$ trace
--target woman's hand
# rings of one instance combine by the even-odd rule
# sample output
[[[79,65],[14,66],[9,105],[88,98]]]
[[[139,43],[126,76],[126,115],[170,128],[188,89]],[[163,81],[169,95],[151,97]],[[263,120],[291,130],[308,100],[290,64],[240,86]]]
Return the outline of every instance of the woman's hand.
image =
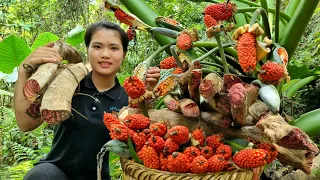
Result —
[[[146,80],[146,84],[147,90],[153,90],[153,89],[156,85],[157,84],[160,77],[160,69],[157,67],[150,67],[147,72]]]
[[[54,44],[54,43],[51,42],[45,45],[46,46],[39,47],[26,58],[21,64],[19,70],[21,72],[26,72],[26,69],[23,67],[28,67],[33,69],[34,70],[40,65],[46,63],[51,63],[58,62],[62,61],[62,58],[55,48],[53,48]]]

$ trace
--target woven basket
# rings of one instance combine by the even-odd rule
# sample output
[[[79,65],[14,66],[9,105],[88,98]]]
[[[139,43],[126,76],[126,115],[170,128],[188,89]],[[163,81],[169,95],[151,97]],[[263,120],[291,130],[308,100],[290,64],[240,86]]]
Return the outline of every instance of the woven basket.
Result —
[[[125,180],[181,180],[219,180],[250,180],[259,179],[260,176],[264,168],[259,169],[258,175],[254,175],[252,170],[247,170],[241,169],[228,172],[212,173],[199,174],[183,173],[174,173],[166,171],[162,171],[148,168],[140,164],[132,162],[132,161],[124,158],[120,158],[121,166],[122,166],[123,178]]]

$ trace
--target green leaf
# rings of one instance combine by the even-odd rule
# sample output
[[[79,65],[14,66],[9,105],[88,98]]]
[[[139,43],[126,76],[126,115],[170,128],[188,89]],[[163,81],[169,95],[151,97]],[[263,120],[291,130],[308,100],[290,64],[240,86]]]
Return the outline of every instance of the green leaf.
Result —
[[[50,42],[54,42],[60,39],[58,36],[49,32],[45,32],[45,33],[40,34],[36,39],[32,45],[31,48],[32,52],[33,51],[37,48],[41,46],[43,46],[49,43]]]
[[[306,65],[295,64],[291,64],[287,66],[288,71],[289,75],[290,75],[291,79],[300,79],[311,76],[312,75],[319,75],[320,73],[320,67],[316,66],[317,67],[312,67],[312,68]]]
[[[143,163],[140,159],[135,151],[130,137],[128,137],[128,144],[129,148],[130,156],[133,157],[133,158],[136,163],[143,164]]]
[[[73,29],[67,34],[66,43],[71,44],[69,45],[75,46],[83,42],[84,42],[85,30],[82,26],[78,26]]]
[[[31,52],[29,47],[24,40],[19,38],[14,35],[11,35],[5,39],[1,42],[0,43],[0,70],[4,73],[8,74],[12,73],[14,68],[18,66],[30,53]]]

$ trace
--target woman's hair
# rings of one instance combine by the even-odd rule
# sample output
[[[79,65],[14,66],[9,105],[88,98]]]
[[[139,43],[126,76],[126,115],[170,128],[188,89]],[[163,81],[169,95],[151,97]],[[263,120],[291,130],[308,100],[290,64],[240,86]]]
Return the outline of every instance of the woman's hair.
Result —
[[[123,48],[124,52],[127,52],[128,44],[129,41],[128,40],[127,34],[125,32],[119,25],[106,21],[99,21],[97,22],[92,24],[86,29],[85,38],[85,43],[86,47],[89,47],[90,42],[93,35],[96,31],[105,28],[103,29],[108,29],[117,31],[119,33]]]

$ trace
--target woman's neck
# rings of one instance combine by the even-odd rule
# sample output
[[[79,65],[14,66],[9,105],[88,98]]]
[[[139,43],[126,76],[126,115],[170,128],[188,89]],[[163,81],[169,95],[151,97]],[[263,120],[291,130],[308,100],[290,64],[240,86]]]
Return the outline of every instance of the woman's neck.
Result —
[[[115,76],[111,75],[107,76],[102,76],[97,73],[93,72],[92,73],[92,79],[93,83],[99,92],[102,92],[107,90],[111,88],[115,85]]]

